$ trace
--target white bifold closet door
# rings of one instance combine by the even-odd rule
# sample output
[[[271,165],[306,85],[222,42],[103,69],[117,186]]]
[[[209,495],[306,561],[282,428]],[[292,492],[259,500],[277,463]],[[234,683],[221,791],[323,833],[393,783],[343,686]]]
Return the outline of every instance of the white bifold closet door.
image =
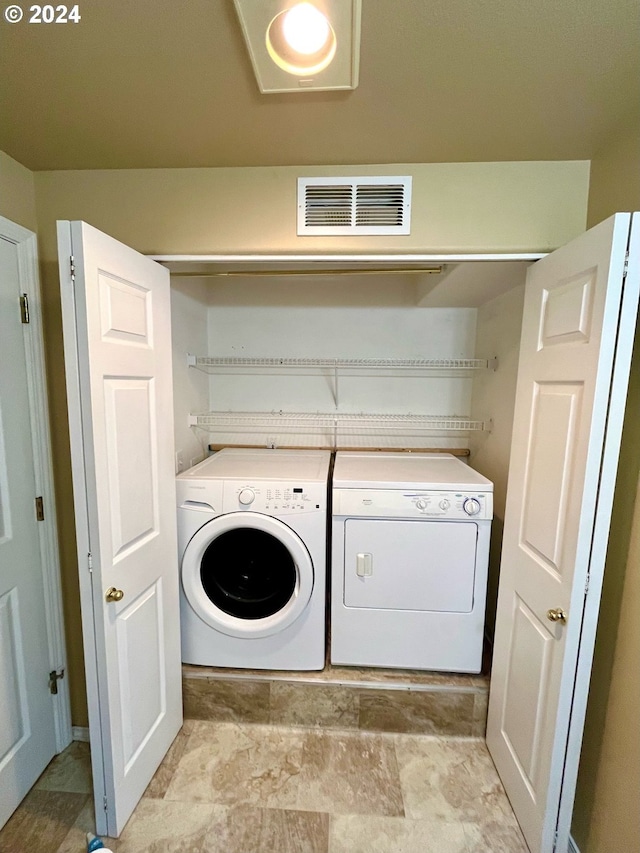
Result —
[[[82,222],[59,222],[58,231],[64,337],[81,598],[97,829],[99,834],[119,835],[182,724],[177,545],[175,495],[169,274],[166,269]]]
[[[527,280],[507,496],[488,722],[487,743],[532,853],[567,851],[573,801],[595,635],[638,304],[640,269],[640,216],[619,213],[530,267]]]

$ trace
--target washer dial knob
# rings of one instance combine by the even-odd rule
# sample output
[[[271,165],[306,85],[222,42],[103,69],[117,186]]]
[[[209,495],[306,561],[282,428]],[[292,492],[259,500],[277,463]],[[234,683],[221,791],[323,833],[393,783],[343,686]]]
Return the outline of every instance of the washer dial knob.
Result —
[[[255,492],[251,489],[247,488],[243,488],[240,492],[238,497],[240,504],[247,506],[253,502],[255,498]]]
[[[468,516],[474,516],[478,514],[481,510],[481,504],[477,499],[473,498],[466,498],[463,503],[463,509]]]
[[[439,503],[440,508],[443,510],[447,510],[450,506],[450,502],[447,498],[443,498]]]
[[[426,509],[427,505],[427,501],[423,499],[418,499],[416,502],[416,506],[419,510],[423,510]]]

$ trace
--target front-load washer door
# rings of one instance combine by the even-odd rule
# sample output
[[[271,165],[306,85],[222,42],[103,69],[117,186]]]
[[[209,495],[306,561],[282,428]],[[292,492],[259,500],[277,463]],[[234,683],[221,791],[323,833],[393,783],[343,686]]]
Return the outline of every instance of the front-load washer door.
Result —
[[[287,525],[271,516],[248,512],[234,512],[213,519],[200,528],[187,545],[182,562],[182,583],[187,600],[196,614],[211,627],[233,637],[259,638],[277,634],[302,615],[310,599],[314,582],[314,568],[309,552],[300,537]]]

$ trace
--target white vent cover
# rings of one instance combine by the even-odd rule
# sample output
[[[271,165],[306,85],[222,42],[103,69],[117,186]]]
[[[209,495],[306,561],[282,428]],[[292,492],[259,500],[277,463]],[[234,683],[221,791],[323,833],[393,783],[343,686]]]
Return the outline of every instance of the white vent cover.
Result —
[[[298,178],[298,235],[395,235],[410,234],[411,176],[395,177],[378,176],[351,178],[336,177]]]

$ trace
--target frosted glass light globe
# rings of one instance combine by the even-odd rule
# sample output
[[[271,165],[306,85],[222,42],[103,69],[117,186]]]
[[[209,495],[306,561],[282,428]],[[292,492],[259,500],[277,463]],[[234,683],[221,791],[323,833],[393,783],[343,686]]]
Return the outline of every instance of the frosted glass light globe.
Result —
[[[308,55],[318,52],[326,43],[330,34],[330,26],[325,16],[311,3],[303,2],[293,7],[284,15],[282,27],[283,34],[285,39],[292,49],[301,54]]]

